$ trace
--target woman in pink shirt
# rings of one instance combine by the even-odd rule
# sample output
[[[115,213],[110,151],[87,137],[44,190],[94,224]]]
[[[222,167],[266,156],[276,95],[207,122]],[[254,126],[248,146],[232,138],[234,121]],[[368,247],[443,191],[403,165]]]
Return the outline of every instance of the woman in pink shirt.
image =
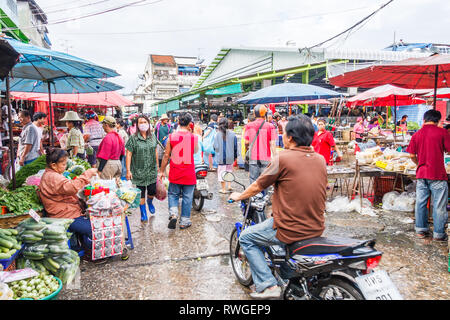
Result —
[[[357,123],[354,126],[353,131],[355,134],[355,138],[357,142],[362,142],[362,135],[365,131],[364,124],[363,126],[363,121],[362,117],[358,117],[357,119]]]

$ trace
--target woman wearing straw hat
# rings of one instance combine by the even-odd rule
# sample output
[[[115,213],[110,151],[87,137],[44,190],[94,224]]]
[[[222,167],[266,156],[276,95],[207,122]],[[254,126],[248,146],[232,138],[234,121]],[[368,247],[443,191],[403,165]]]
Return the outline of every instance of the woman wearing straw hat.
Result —
[[[67,140],[66,149],[71,157],[78,157],[85,160],[85,143],[82,132],[82,123],[83,121],[75,111],[67,111],[64,117],[59,121],[64,121],[68,129],[68,133]]]

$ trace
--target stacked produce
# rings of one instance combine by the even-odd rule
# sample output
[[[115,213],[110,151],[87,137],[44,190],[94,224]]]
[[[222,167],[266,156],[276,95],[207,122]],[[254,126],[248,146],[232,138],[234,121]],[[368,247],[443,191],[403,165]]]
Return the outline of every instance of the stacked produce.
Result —
[[[16,186],[23,186],[27,179],[33,176],[40,178],[41,174],[39,176],[38,173],[46,168],[46,155],[42,155],[32,162],[20,168],[16,173]],[[79,158],[75,157],[67,160],[67,170],[72,178],[81,174],[86,170],[91,167],[89,163]],[[10,182],[7,189],[11,190],[13,187],[12,182]],[[78,169],[74,168],[77,166]],[[35,183],[32,184],[36,185]]]
[[[0,229],[0,260],[6,260],[11,258],[14,254],[21,249],[22,245],[22,243],[17,239],[18,231],[14,229]]]
[[[36,299],[34,300],[42,299],[50,295],[59,289],[60,286],[58,280],[47,272],[43,271],[37,276],[22,280],[15,281],[8,283],[8,287],[13,291],[13,300],[22,299]]]
[[[42,155],[32,162],[20,168],[21,169],[16,172],[16,186],[22,186],[25,182],[27,178],[36,174],[41,170],[45,169],[46,165],[46,156]],[[12,190],[13,186],[11,181],[9,185],[8,186],[8,190]]]
[[[61,279],[64,284],[69,283],[72,281],[76,273],[80,262],[78,254],[74,251],[69,249],[68,245],[68,241],[71,235],[67,230],[73,220],[69,219],[43,218],[38,222],[30,218],[20,223],[17,229],[19,239],[25,243],[25,247],[22,253],[22,258],[18,259],[17,266],[20,269],[28,267],[32,268],[37,271],[41,272],[46,270]]]
[[[72,159],[68,159],[66,171],[62,174],[67,178],[70,179],[74,179],[85,172],[87,169],[91,168],[90,164],[87,162],[79,158],[76,157]]]
[[[359,152],[356,154],[356,158],[359,162],[361,164],[373,165],[387,171],[392,171],[406,173],[410,172],[415,171],[416,165],[410,158],[409,153],[400,152],[387,148],[382,152],[379,146],[367,149],[363,152]]]
[[[31,208],[36,211],[39,211],[43,209],[43,207],[37,194],[37,186],[23,186],[11,191],[0,189],[0,206],[5,206],[6,208],[7,216],[14,216],[27,214]]]

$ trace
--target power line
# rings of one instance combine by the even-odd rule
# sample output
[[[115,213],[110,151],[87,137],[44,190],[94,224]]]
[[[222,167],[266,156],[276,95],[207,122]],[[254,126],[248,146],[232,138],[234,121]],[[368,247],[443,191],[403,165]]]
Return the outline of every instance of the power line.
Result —
[[[150,0],[140,0],[131,3],[108,9],[98,12],[87,14],[85,15],[72,18],[66,18],[52,22],[48,22],[47,24],[43,24],[43,26],[54,25],[69,22],[78,20],[103,14],[115,11],[129,7],[145,2]],[[29,29],[38,28],[38,26],[25,26],[27,27],[13,28],[3,28],[1,31],[3,32]],[[152,2],[145,5],[160,3],[159,2],[165,1],[163,0],[159,0]]]
[[[346,33],[362,23],[366,20],[370,18],[374,15],[395,0],[390,0],[390,1],[384,4],[379,8],[366,17],[356,23],[349,28],[342,32],[326,40],[308,48],[308,50],[322,45],[325,43],[330,41]]]
[[[331,12],[318,14],[301,16],[297,17],[280,19],[272,20],[267,20],[255,22],[242,23],[238,24],[217,26],[204,27],[200,27],[184,29],[171,29],[165,30],[143,31],[134,31],[118,32],[96,33],[59,33],[57,34],[78,35],[117,35],[140,34],[170,33],[179,32],[193,31],[208,30],[228,28],[249,26],[258,24],[262,24],[280,22],[290,21],[323,16],[335,14],[345,13],[349,12],[356,11],[368,8],[369,7],[360,7],[358,8]]]
[[[106,2],[113,1],[111,0],[100,0],[102,1],[97,1],[92,3],[88,3],[83,5],[81,5],[74,7],[59,9],[51,11],[46,12],[44,11],[45,16],[46,15],[54,13],[67,11],[71,10],[78,9],[95,5],[100,4]],[[33,11],[38,12],[39,12],[38,8]]]
[[[86,7],[95,5],[100,4],[106,2],[113,1],[111,0],[102,0],[100,1],[92,2],[74,7],[59,9],[53,11],[45,12],[47,11],[36,9],[38,8],[31,9],[31,16],[40,16],[44,15],[46,16],[49,14],[60,12],[68,11]],[[0,15],[1,18],[8,18],[8,16],[6,15]],[[145,5],[149,5],[147,4],[142,4]],[[63,19],[67,19],[65,18],[60,18]]]

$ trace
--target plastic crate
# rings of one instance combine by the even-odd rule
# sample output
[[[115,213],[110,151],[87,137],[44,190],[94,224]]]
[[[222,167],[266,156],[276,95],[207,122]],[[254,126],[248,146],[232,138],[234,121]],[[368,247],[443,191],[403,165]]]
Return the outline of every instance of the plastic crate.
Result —
[[[8,268],[15,260],[20,253],[21,253],[25,246],[23,243],[21,249],[16,251],[16,253],[12,255],[9,259],[6,259],[0,260],[0,264],[3,266],[3,270],[9,269]]]
[[[375,177],[373,186],[374,192],[374,199],[375,203],[381,203],[382,199],[385,194],[394,190],[394,185],[395,177],[393,176],[382,176],[380,177]],[[401,180],[399,179],[398,178],[396,187],[400,188],[401,186]]]

